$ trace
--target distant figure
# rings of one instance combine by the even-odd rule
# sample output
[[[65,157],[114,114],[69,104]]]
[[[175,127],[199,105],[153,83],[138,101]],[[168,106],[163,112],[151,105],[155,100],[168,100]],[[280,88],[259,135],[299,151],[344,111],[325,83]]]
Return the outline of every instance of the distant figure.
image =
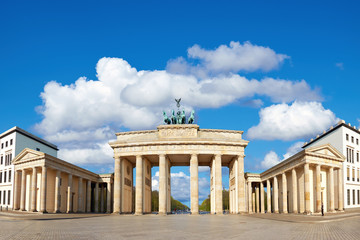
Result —
[[[321,209],[322,216],[324,216],[324,206],[322,202]]]

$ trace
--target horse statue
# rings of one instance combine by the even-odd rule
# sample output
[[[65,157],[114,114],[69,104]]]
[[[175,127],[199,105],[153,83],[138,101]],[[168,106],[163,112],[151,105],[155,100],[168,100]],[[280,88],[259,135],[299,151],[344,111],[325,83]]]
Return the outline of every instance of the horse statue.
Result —
[[[172,124],[177,124],[177,119],[175,115],[175,111],[173,110],[172,109],[172,113],[171,120]]]
[[[170,119],[167,115],[165,111],[163,111],[163,115],[164,123],[167,124],[171,124],[171,120]]]
[[[188,120],[188,124],[192,124],[194,121],[195,116],[194,118],[194,116],[195,112],[196,111],[192,110],[191,114]]]
[[[180,114],[181,118],[181,124],[186,124],[186,119],[185,110],[183,110],[181,116]]]

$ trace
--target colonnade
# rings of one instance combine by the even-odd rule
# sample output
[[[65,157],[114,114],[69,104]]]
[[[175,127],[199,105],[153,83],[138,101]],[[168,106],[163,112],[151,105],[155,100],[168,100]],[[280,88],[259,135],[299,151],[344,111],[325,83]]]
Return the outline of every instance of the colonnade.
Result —
[[[132,191],[132,185],[126,186],[125,182],[132,180],[132,174],[126,173],[125,168],[134,167],[129,160],[132,156],[115,156],[114,189],[114,213],[126,213],[132,210],[126,207],[127,203],[131,201],[130,194],[126,195],[127,188]],[[146,155],[137,155],[135,158],[136,176],[135,201],[135,207],[134,211],[137,216],[151,211],[151,206],[146,202],[148,197],[151,202],[151,194],[146,196],[144,183],[149,182],[151,187],[151,174],[144,172],[147,166],[153,166],[148,159]],[[171,212],[171,176],[170,172],[171,164],[171,155],[163,154],[157,156],[159,167],[159,214],[163,215]],[[214,154],[209,162],[211,175],[210,193],[211,211],[212,214],[223,214],[222,185],[222,154]],[[244,209],[245,205],[243,200],[237,198],[244,198],[244,186],[243,155],[233,157],[231,164],[231,169],[234,168],[234,174],[230,176],[234,183],[232,187],[234,190],[231,196],[232,202],[230,208],[232,213],[238,213]],[[183,156],[189,157],[190,173],[190,199],[191,213],[194,215],[199,214],[199,173],[198,171],[200,154],[193,153]]]
[[[298,166],[288,170],[263,179],[253,180],[249,179],[247,183],[248,187],[247,200],[249,213],[289,213],[287,212],[308,214],[315,213],[320,213],[323,205],[325,212],[343,211],[343,186],[342,169],[339,167],[328,166],[319,164],[312,164],[306,163],[301,166]],[[265,193],[264,189],[265,185],[267,189],[266,196],[266,203],[267,209],[265,209]],[[337,183],[335,187],[335,172]]]
[[[68,213],[75,212],[106,212],[111,213],[111,207],[112,191],[111,182],[104,183],[95,182],[73,174],[56,169],[52,169],[45,166],[34,166],[30,168],[24,168],[15,171],[14,196],[14,210],[37,212],[52,212],[57,213],[64,212]]]

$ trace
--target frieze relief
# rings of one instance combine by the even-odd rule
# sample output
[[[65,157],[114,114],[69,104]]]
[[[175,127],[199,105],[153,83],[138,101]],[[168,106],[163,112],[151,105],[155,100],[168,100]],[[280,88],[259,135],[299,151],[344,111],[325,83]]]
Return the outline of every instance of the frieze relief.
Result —
[[[176,129],[161,129],[159,130],[159,134],[160,138],[176,138],[193,137],[197,137],[197,129],[193,128],[180,128]]]
[[[130,179],[126,178],[124,178],[124,184],[127,186],[131,187],[132,183]]]

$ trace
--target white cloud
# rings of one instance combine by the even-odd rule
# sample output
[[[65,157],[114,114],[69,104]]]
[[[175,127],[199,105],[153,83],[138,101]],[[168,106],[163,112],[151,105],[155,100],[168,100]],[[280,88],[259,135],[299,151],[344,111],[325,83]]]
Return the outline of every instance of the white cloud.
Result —
[[[101,142],[103,143],[98,143],[91,147],[87,148],[64,148],[60,149],[58,156],[59,158],[67,161],[74,164],[79,165],[84,165],[88,164],[95,165],[108,165],[113,166],[114,164],[113,155],[113,151],[107,142]]]
[[[200,61],[199,65],[193,66],[183,58],[178,58],[168,62],[167,70],[174,73],[179,73],[194,74],[198,76],[206,76],[207,72],[218,73],[224,73],[244,71],[250,72],[259,70],[268,71],[278,68],[289,56],[282,54],[278,54],[273,50],[268,47],[254,45],[249,42],[245,42],[242,44],[238,42],[231,41],[229,45],[221,45],[214,50],[207,50],[202,48],[198,45],[194,45],[188,49],[188,57],[191,59],[196,59]]]
[[[284,103],[282,104],[273,105],[269,107],[261,109],[259,113],[260,117],[260,123],[256,126],[250,128],[247,133],[247,137],[250,139],[256,139],[273,140],[277,139],[282,140],[291,140],[308,138],[321,132],[337,122],[339,120],[332,111],[324,108],[320,102],[300,102],[296,101],[289,105]]]
[[[214,50],[205,50],[195,46],[188,50],[189,57],[196,58],[200,65],[196,71],[189,74],[179,70],[177,74],[172,73],[168,70],[156,70],[148,71],[135,69],[125,60],[118,58],[101,58],[96,65],[97,80],[90,80],[85,77],[81,77],[71,84],[63,85],[55,81],[47,82],[41,95],[43,104],[36,109],[43,117],[42,121],[35,125],[35,129],[46,139],[59,145],[60,151],[59,155],[68,160],[81,165],[94,164],[99,161],[113,161],[108,149],[99,146],[115,137],[114,133],[126,129],[136,130],[145,129],[151,129],[162,122],[162,110],[167,110],[175,107],[173,99],[181,97],[183,106],[188,114],[193,108],[218,108],[237,101],[253,107],[261,107],[264,103],[260,97],[268,97],[273,103],[289,102],[299,99],[305,101],[320,101],[321,97],[316,89],[312,89],[304,80],[296,81],[268,78],[260,80],[248,79],[232,72],[239,70],[251,71],[260,70],[267,71],[278,67],[288,56],[279,54],[269,48],[253,45],[247,42],[243,44],[233,42],[228,46],[223,45]],[[179,63],[191,65],[183,58]],[[233,60],[224,62],[220,59],[228,58]],[[109,159],[101,160],[101,156]],[[248,57],[248,62],[243,60]],[[217,64],[220,60],[221,65]],[[211,75],[207,74],[212,71]]]
[[[280,159],[280,157],[274,151],[270,151],[265,155],[264,159],[260,164],[261,168],[265,169],[265,170],[272,167],[276,165],[282,161],[294,155],[302,150],[302,145],[303,147],[304,142],[297,142],[293,144],[287,149],[287,152],[283,155],[283,159]]]
[[[281,162],[281,160],[280,160],[278,155],[273,151],[268,152],[265,156],[264,159],[261,163],[261,167],[267,169]]]
[[[288,148],[286,153],[283,155],[283,159],[286,159],[290,157],[303,150],[302,147],[304,144],[304,142],[300,141],[298,142],[297,142],[292,145]]]

